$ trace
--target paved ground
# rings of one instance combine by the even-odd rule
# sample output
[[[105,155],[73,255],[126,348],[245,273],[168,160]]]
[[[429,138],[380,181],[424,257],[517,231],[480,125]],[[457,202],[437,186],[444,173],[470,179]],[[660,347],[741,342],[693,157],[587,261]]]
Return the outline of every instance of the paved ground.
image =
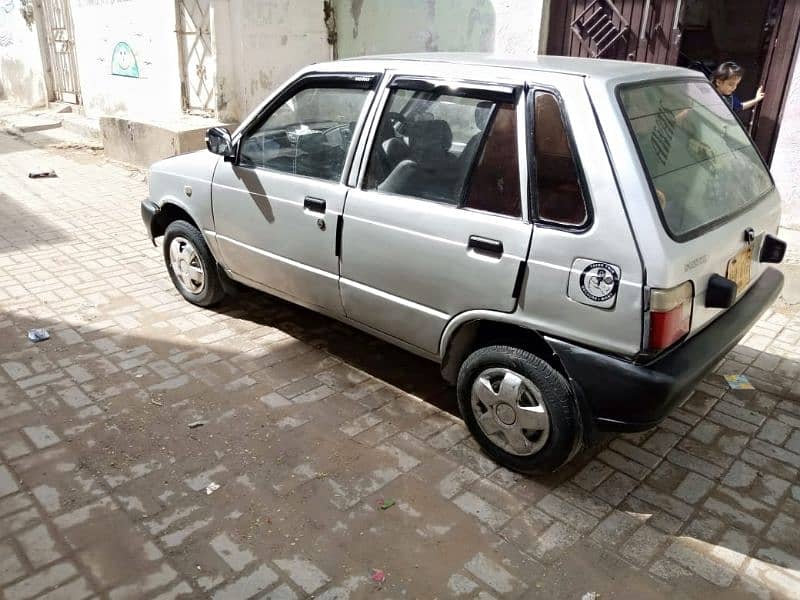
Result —
[[[142,176],[78,150],[35,150],[23,140],[0,134],[0,595],[6,599],[159,598],[577,598],[594,591],[602,598],[735,597],[787,598],[800,595],[800,349],[800,312],[784,302],[770,313],[675,415],[651,433],[612,438],[556,476],[535,480],[509,473],[482,455],[454,415],[454,394],[441,383],[435,366],[322,317],[256,293],[247,293],[215,310],[196,309],[178,298],[139,220],[139,200],[146,194]],[[757,391],[728,391],[720,374],[746,372]],[[25,339],[27,329],[48,326],[53,339],[35,346]],[[56,168],[58,179],[29,180],[26,172],[34,165]],[[376,568],[386,574],[383,583],[372,580]],[[208,423],[192,430],[187,425],[200,419]]]

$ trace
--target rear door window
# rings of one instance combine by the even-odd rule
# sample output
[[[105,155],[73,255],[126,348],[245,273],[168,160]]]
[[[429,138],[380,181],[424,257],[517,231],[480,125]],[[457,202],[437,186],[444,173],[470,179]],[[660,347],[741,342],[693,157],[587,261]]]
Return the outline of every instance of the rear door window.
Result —
[[[464,206],[468,208],[501,214],[512,217],[521,217],[521,196],[520,192],[516,108],[510,104],[502,103],[497,105],[482,149],[475,149],[477,160],[469,183],[469,187]]]
[[[759,154],[738,120],[708,82],[699,80],[685,81],[659,81],[622,87],[619,92],[621,104],[651,183],[664,224],[671,236],[679,241],[693,237],[751,206],[773,188],[772,180]]]
[[[521,200],[518,156],[516,106],[510,102],[471,97],[467,91],[462,95],[451,94],[439,88],[426,91],[395,88],[391,92],[374,141],[366,176],[365,189],[434,201],[514,217],[521,217]]]

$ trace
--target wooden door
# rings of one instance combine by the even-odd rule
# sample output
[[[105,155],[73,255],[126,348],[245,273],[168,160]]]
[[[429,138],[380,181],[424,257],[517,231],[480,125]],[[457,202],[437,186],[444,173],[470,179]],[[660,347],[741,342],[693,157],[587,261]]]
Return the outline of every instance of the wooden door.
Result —
[[[680,42],[678,22],[682,0],[563,0],[551,3],[547,53],[557,55],[619,59],[668,64],[676,64]],[[601,11],[606,13],[619,29],[624,32],[616,44],[607,48],[600,55],[596,51],[596,45],[591,42],[592,33],[602,35],[603,28],[597,27],[591,32],[591,24],[581,33],[581,24],[594,14]]]
[[[800,2],[793,0],[785,0],[777,12],[778,20],[774,23],[765,61],[762,71],[761,83],[764,87],[766,96],[754,116],[751,135],[766,161],[771,162],[776,142],[784,105],[789,89],[790,80],[800,39]]]

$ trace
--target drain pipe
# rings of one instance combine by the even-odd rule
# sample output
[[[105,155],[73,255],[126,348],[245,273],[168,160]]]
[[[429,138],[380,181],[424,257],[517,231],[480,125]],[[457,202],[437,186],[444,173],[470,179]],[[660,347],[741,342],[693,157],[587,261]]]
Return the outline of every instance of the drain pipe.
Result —
[[[323,2],[324,20],[327,31],[327,40],[330,47],[330,52],[331,60],[338,60],[338,35],[336,25],[336,19],[335,8],[333,5],[333,0],[324,0]]]

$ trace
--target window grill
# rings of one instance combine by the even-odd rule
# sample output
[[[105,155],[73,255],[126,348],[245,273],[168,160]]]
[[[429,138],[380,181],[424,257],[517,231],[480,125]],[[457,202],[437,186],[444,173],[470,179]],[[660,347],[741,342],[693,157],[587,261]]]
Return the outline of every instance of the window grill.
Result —
[[[626,40],[630,30],[630,26],[611,0],[595,0],[584,9],[571,23],[571,29],[592,58],[604,57],[621,40]]]

